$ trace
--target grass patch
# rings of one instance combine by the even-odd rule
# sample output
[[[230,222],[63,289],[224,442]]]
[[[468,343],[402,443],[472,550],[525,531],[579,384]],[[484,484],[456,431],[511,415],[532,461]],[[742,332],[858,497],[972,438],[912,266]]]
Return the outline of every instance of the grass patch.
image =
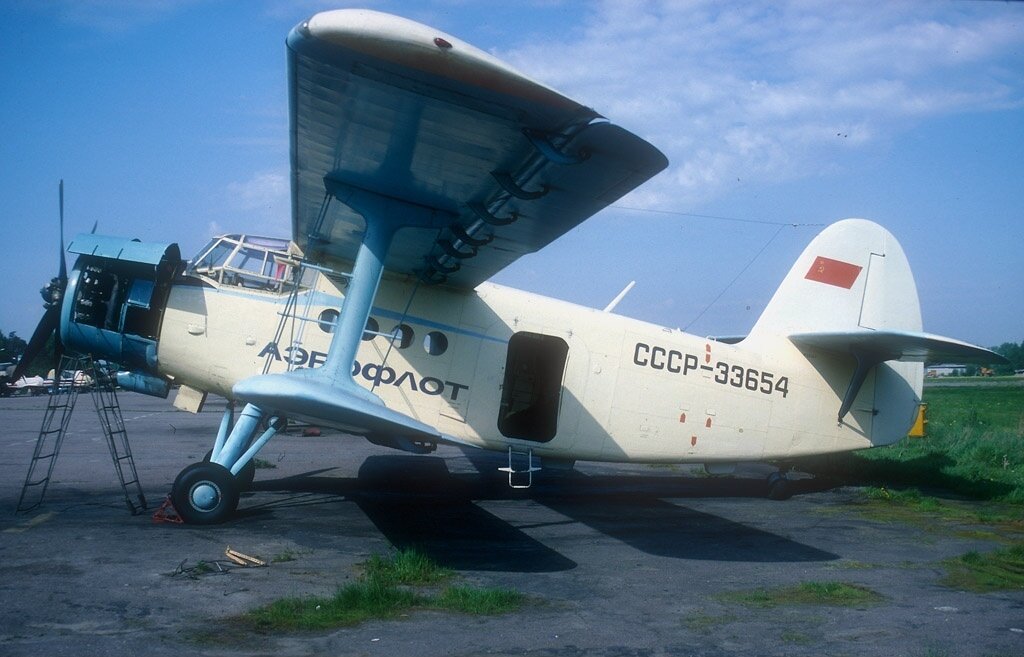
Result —
[[[343,587],[331,598],[285,598],[251,611],[241,617],[243,624],[253,631],[266,633],[303,630],[323,630],[354,625],[366,620],[392,618],[422,603],[422,597],[407,589],[401,589],[380,582],[363,580]]]
[[[944,561],[948,573],[941,583],[949,587],[976,592],[985,592],[1007,590],[1024,590],[1024,543],[1012,547],[987,553],[969,552],[960,557]]]
[[[830,476],[852,485],[870,485],[903,488],[943,489],[962,497],[1006,503],[1016,506],[1018,516],[1022,515],[1019,507],[1024,505],[1024,386],[991,384],[969,387],[925,387],[924,400],[928,405],[928,437],[921,439],[906,439],[890,446],[850,453],[800,460],[796,467],[816,474]]]
[[[687,615],[682,621],[688,629],[693,632],[706,634],[719,627],[736,621],[737,617],[732,614],[717,614],[713,615],[700,611]]]
[[[372,555],[365,565],[367,579],[398,585],[421,586],[435,584],[450,579],[453,575],[452,571],[441,567],[426,556],[413,549],[401,549],[390,558],[385,559],[379,555]]]
[[[507,589],[480,589],[464,586],[450,586],[445,588],[439,596],[434,599],[434,604],[439,608],[444,610],[476,615],[493,615],[507,613],[517,609],[524,603],[524,596],[519,592]]]
[[[242,630],[265,633],[324,630],[353,625],[372,619],[388,619],[416,609],[438,609],[462,613],[486,615],[508,613],[521,607],[525,601],[523,594],[505,589],[483,589],[460,585],[447,586],[438,594],[419,589],[446,581],[454,576],[450,570],[441,567],[415,550],[401,550],[388,559],[374,554],[364,565],[364,572],[357,581],[343,587],[332,597],[285,598],[250,611],[233,619]]]
[[[887,521],[895,520],[932,528],[936,527],[931,521],[936,518],[959,522],[1005,525],[1005,529],[1024,531],[1021,505],[1009,503],[991,503],[981,507],[976,504],[957,500],[943,500],[924,494],[916,488],[898,489],[868,486],[864,488],[864,499],[861,504],[861,510],[868,518]]]
[[[771,608],[787,605],[801,605],[857,607],[879,603],[884,599],[881,595],[865,587],[834,581],[827,582],[807,582],[795,586],[772,589],[757,589],[750,591],[729,592],[720,596],[723,601],[761,608]]]
[[[253,461],[255,469],[276,469],[277,465],[272,462],[259,458],[254,458]]]
[[[289,550],[276,554],[271,559],[271,563],[284,563],[294,561],[297,557],[295,553]]]
[[[879,568],[878,564],[863,562],[855,560],[844,559],[833,562],[830,562],[827,567],[839,570],[867,570]]]

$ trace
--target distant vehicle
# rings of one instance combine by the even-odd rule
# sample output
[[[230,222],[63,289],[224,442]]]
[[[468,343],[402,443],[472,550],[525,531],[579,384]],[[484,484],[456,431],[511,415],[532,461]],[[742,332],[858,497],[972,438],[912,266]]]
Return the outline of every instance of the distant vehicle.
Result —
[[[39,376],[31,376],[29,377],[23,376],[16,381],[6,386],[11,394],[27,395],[32,396],[45,393],[52,384],[52,380],[47,380]]]

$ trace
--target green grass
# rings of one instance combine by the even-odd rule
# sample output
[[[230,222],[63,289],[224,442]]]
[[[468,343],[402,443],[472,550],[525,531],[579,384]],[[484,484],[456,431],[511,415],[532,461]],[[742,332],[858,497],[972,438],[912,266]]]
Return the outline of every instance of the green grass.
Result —
[[[242,624],[252,631],[267,633],[273,632],[323,630],[353,625],[367,620],[392,618],[422,603],[422,597],[412,591],[395,587],[376,581],[361,580],[343,587],[331,598],[285,598],[251,611],[239,618]]]
[[[1011,503],[991,503],[983,506],[957,500],[943,500],[924,494],[917,488],[896,489],[870,486],[864,488],[864,499],[860,507],[865,516],[877,520],[889,521],[894,520],[934,528],[933,519],[940,518],[956,522],[977,523],[1005,525],[1004,529],[1024,531],[1024,521],[1020,505]]]
[[[761,608],[772,608],[785,605],[803,605],[826,606],[859,607],[878,603],[885,599],[881,595],[865,587],[834,581],[826,582],[807,582],[795,586],[770,589],[759,589],[724,593],[720,597],[723,601]]]
[[[1024,544],[1019,544],[1012,547],[985,553],[969,552],[963,556],[943,562],[948,572],[942,583],[953,588],[976,592],[986,592],[1006,590],[1024,590]]]
[[[988,382],[977,387],[925,388],[924,400],[928,405],[927,437],[905,439],[892,446],[802,461],[798,466],[816,474],[830,475],[851,484],[940,489],[968,498],[1024,505],[1024,386]]]
[[[276,554],[271,558],[271,563],[284,563],[293,561],[297,558],[295,553],[290,550],[286,550],[286,551]]]
[[[517,609],[524,603],[524,597],[521,593],[507,589],[480,589],[463,586],[448,586],[433,601],[435,606],[441,609],[475,615],[492,615],[508,613]]]
[[[447,585],[438,593],[420,590],[424,587],[437,585],[452,578],[454,574],[414,550],[401,550],[388,559],[374,554],[364,565],[364,572],[357,581],[342,587],[332,597],[293,597],[281,599],[234,618],[235,625],[243,630],[264,633],[324,630],[354,625],[370,619],[388,619],[419,609],[436,609],[468,614],[487,615],[508,613],[522,607],[526,598],[520,593],[505,589],[476,588],[463,585]]]
[[[413,549],[398,550],[391,558],[386,559],[378,555],[372,555],[365,565],[367,579],[380,581],[395,585],[401,585],[420,586],[434,584],[450,579],[453,575],[452,571],[441,567],[421,553]]]

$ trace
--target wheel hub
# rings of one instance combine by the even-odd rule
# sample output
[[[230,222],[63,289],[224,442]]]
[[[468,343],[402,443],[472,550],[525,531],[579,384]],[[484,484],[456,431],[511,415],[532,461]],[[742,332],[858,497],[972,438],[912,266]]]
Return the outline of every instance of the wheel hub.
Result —
[[[220,493],[219,488],[209,482],[202,482],[195,485],[190,492],[190,497],[192,504],[196,509],[204,511],[210,511],[216,507],[220,497]]]

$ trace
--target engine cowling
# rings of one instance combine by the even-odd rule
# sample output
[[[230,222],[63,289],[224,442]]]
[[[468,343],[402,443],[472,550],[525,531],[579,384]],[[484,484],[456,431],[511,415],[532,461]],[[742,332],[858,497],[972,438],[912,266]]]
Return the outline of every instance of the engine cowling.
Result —
[[[95,358],[113,361],[145,378],[159,378],[157,349],[163,315],[173,279],[183,270],[178,244],[145,243],[138,240],[90,234],[76,236],[67,251],[80,255],[69,277],[61,314],[61,339],[70,350],[91,354]]]

